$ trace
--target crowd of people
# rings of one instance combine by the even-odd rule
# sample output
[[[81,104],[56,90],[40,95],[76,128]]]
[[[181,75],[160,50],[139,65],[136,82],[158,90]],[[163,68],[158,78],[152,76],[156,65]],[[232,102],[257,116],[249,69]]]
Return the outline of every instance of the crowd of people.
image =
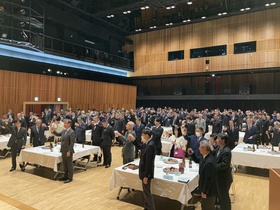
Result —
[[[67,183],[73,180],[72,158],[73,151],[69,148],[73,147],[74,142],[84,144],[86,139],[85,130],[91,130],[92,145],[100,146],[103,151],[103,165],[108,169],[112,163],[111,147],[114,142],[123,147],[121,154],[123,158],[123,164],[127,164],[137,158],[140,150],[144,152],[147,148],[141,143],[153,141],[152,146],[155,150],[154,155],[161,155],[163,133],[172,145],[169,156],[183,158],[179,153],[185,157],[192,158],[195,162],[200,163],[200,186],[203,210],[215,206],[217,194],[221,209],[231,209],[228,191],[232,181],[230,162],[231,162],[231,151],[239,142],[239,132],[245,132],[243,142],[250,144],[271,144],[276,147],[280,142],[280,114],[275,111],[270,115],[264,110],[253,111],[249,110],[245,111],[228,109],[221,110],[217,109],[210,110],[206,109],[199,111],[195,109],[189,111],[185,109],[176,109],[169,107],[153,109],[155,108],[140,108],[128,110],[111,108],[103,111],[93,109],[91,110],[71,109],[55,111],[46,108],[41,114],[30,113],[26,116],[22,113],[18,113],[15,117],[11,110],[3,114],[0,124],[0,130],[1,134],[13,133],[8,144],[12,153],[12,171],[16,169],[16,154],[26,146],[26,135],[30,135],[30,146],[41,146],[48,140],[44,134],[46,130],[50,130],[50,141],[64,141],[68,142],[65,146],[63,161],[66,172],[62,180]],[[153,177],[153,170],[140,176],[143,182],[150,185],[150,181]],[[146,205],[154,205],[149,196],[150,188],[144,186],[147,199],[152,203]],[[212,127],[209,139],[204,138],[204,134],[209,132],[208,127]],[[101,162],[101,156],[94,155],[93,161]],[[172,133],[164,131],[163,127],[172,127]],[[143,142],[143,135],[147,135]],[[182,154],[180,150],[186,151]],[[20,165],[23,171],[24,167]]]

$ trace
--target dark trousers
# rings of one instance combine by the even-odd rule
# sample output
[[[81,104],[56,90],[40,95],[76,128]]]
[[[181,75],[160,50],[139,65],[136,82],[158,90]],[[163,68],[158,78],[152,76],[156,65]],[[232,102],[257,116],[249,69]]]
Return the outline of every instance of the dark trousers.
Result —
[[[69,179],[72,180],[73,180],[73,154],[71,154],[68,158],[65,153],[64,155],[63,153],[62,158],[62,160],[64,171],[65,172],[64,177]]]
[[[260,135],[260,142],[264,145],[268,145],[269,141],[268,143],[268,137],[266,133],[264,133],[264,135],[263,133],[261,137]]]
[[[144,184],[142,180],[142,184],[144,199],[144,209],[147,210],[155,210],[155,205],[153,196],[151,192],[150,185],[151,187],[151,180],[149,179],[147,184]]]
[[[201,200],[201,204],[202,210],[215,210],[215,206],[216,196],[210,196],[212,197],[202,198]]]
[[[37,141],[39,142],[33,142],[33,147],[41,146],[44,145],[40,142],[42,141]]]
[[[162,154],[161,149],[157,149],[156,151],[156,155],[161,155]]]
[[[231,202],[229,194],[229,191],[231,183],[225,183],[219,184],[218,182],[217,190],[219,203],[221,207],[221,210],[231,210]]]
[[[110,167],[112,159],[111,150],[111,145],[105,145],[101,147],[103,148],[104,163],[102,164],[106,165],[109,165]]]
[[[11,151],[12,161],[12,168],[16,169],[16,164],[17,166],[16,162],[16,158],[17,154],[20,154],[21,149],[21,145],[20,147],[17,143],[14,143],[11,148],[10,151]]]

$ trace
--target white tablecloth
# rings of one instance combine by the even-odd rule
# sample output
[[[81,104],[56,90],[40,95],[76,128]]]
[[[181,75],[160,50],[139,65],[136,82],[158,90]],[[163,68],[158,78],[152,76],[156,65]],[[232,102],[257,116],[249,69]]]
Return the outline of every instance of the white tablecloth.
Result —
[[[158,196],[165,197],[178,201],[185,205],[192,197],[191,193],[198,185],[198,165],[193,162],[193,169],[186,168],[184,173],[179,176],[170,174],[173,178],[173,180],[167,180],[163,179],[164,172],[162,167],[156,167],[158,166],[169,167],[173,166],[178,168],[178,164],[165,164],[160,160],[160,156],[156,156],[155,163],[155,170],[154,177],[155,177],[152,181],[151,186],[151,190],[153,194]],[[142,191],[142,183],[138,176],[138,170],[133,170],[128,168],[125,170],[122,169],[123,165],[119,167],[114,169],[111,179],[110,186],[110,190],[114,190],[113,189],[118,186],[127,187],[138,190]],[[186,177],[190,180],[187,184],[178,182],[178,177]],[[132,162],[133,163],[139,166],[139,160]],[[188,161],[186,161],[186,166],[188,166]]]
[[[9,149],[11,148],[7,147],[7,144],[9,140],[10,136],[9,135],[5,135],[4,137],[4,135],[0,135],[0,150]]]
[[[21,150],[21,152],[19,158],[19,162],[27,162],[40,165],[46,167],[51,168],[56,172],[58,171],[57,164],[63,161],[62,160],[61,154],[58,148],[53,148],[53,152],[50,151],[50,149],[44,149],[43,150],[41,146],[39,147],[34,147]],[[75,152],[73,156],[73,160],[77,160],[79,158],[92,154],[101,154],[101,150],[99,146],[84,145],[83,149],[81,144],[75,144],[74,149]]]
[[[267,168],[265,169],[274,168],[280,168],[280,155],[275,154],[273,155],[267,152],[272,150],[268,149],[257,149],[255,152],[251,151],[246,151],[242,148],[244,147],[251,146],[252,148],[252,145],[242,143],[242,144],[237,145],[232,151],[232,164],[237,165],[247,166],[261,168]],[[276,151],[277,149],[278,151],[278,147],[274,147]]]

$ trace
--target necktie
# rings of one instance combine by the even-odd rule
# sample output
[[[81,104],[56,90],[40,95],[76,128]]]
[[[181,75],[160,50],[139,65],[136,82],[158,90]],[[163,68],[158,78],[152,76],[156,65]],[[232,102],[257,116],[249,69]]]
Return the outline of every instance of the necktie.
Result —
[[[36,127],[37,131],[38,134],[39,132],[39,127]]]

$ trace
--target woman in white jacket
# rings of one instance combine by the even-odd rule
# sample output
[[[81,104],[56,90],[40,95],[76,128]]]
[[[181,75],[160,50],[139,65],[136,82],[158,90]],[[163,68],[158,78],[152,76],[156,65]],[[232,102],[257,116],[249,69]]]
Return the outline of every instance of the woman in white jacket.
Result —
[[[174,157],[174,150],[179,149],[185,149],[183,148],[187,145],[187,141],[182,135],[181,128],[177,126],[173,126],[172,129],[173,129],[173,133],[170,137],[170,135],[167,131],[166,134],[167,138],[166,140],[170,142],[171,142],[171,146],[169,155],[170,157]]]

